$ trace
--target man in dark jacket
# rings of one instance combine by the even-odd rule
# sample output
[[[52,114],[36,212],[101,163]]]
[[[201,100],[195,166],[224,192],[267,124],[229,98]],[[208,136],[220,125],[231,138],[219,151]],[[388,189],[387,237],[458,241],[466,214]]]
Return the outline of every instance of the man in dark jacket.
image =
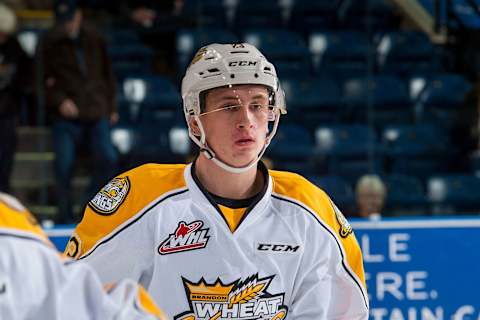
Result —
[[[5,5],[0,3],[0,191],[9,192],[9,179],[11,174],[16,146],[16,123],[22,100],[22,95],[27,91],[30,74],[30,60],[21,47],[15,36],[16,23],[16,19],[15,15],[11,9]]]
[[[81,143],[87,143],[94,163],[94,169],[90,188],[90,192],[100,186],[115,174],[116,168],[117,156],[110,139],[110,125],[118,120],[115,99],[115,83],[111,67],[111,62],[108,56],[104,38],[92,28],[82,23],[82,13],[74,0],[58,0],[55,4],[56,24],[45,37],[43,54],[44,62],[46,103],[53,118],[54,145],[56,156],[55,164],[56,180],[56,198],[58,202],[59,215],[58,222],[72,222],[71,203],[71,189],[70,185],[74,162],[76,147]]]

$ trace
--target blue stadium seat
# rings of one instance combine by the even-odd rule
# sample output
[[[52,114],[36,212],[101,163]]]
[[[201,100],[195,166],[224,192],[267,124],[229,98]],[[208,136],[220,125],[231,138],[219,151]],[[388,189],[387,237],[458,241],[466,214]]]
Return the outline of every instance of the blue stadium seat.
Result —
[[[229,31],[217,28],[203,28],[201,29],[183,29],[178,32],[176,38],[176,45],[178,69],[183,72],[190,62],[197,50],[206,45],[212,43],[239,43],[239,38]]]
[[[312,55],[314,68],[317,73],[325,73],[334,75],[338,79],[342,80],[349,77],[364,76],[368,71],[368,62],[370,51],[370,43],[366,33],[347,31],[338,31],[336,32],[315,32],[309,35],[309,48]]]
[[[228,8],[225,0],[185,0],[184,5],[182,11],[183,21],[189,21],[193,26],[202,28],[207,27],[225,27],[229,24],[228,19],[228,13],[227,15]]]
[[[384,211],[386,215],[403,215],[411,213],[420,213],[425,214],[427,208],[427,203],[426,194],[423,186],[421,180],[414,176],[410,176],[399,174],[394,174],[383,177],[387,190],[386,207]]]
[[[315,135],[316,154],[325,155],[352,156],[361,156],[369,152],[370,148],[376,144],[377,140],[376,134],[371,127],[364,125],[353,125],[342,124],[338,125],[321,125],[316,128]]]
[[[118,61],[112,62],[112,66],[113,72],[117,80],[121,81],[128,77],[132,75],[137,74],[147,73],[151,71],[151,61],[149,60],[143,61],[145,60],[133,60],[129,61]]]
[[[418,116],[420,120],[427,122],[433,122],[444,126],[448,128],[454,124],[455,117],[458,111],[457,110],[464,105],[466,94],[471,90],[472,86],[463,76],[455,74],[438,74],[430,77],[427,82],[422,92],[419,96],[417,101],[418,105]]]
[[[449,142],[448,133],[444,130],[435,126],[427,124],[418,124],[416,125],[410,124],[398,125],[391,125],[384,128],[382,136],[383,142],[387,152],[393,157],[404,156],[410,157],[413,156],[437,156],[443,153],[449,149]]]
[[[114,44],[109,46],[109,54],[113,62],[120,61],[143,60],[151,60],[154,54],[152,49],[144,45],[140,44]]]
[[[234,28],[240,30],[247,28],[276,28],[282,26],[285,22],[283,18],[283,10],[278,0],[259,0],[255,1],[247,0],[238,0],[235,12],[234,24]]]
[[[282,78],[282,85],[285,91],[287,102],[288,114],[287,118],[290,119],[294,118],[296,121],[300,121],[306,126],[312,129],[316,128],[321,123],[330,122],[339,122],[340,111],[342,106],[341,101],[341,93],[339,85],[333,79],[325,78],[316,78],[304,77],[302,78]]]
[[[305,42],[299,34],[291,31],[275,29],[258,29],[254,30],[252,29],[244,33],[243,40],[254,45],[267,56],[268,59],[304,58],[308,53],[308,49],[306,46]]]
[[[437,211],[442,214],[441,210],[448,211],[449,207],[453,207],[457,213],[473,213],[477,214],[480,210],[480,178],[476,176],[460,174],[452,174],[450,175],[443,175],[433,176],[428,179],[427,186],[427,194],[431,203],[437,210],[433,207],[434,213]]]
[[[319,175],[312,175],[306,177],[317,186],[325,191],[331,198],[341,211],[348,211],[352,208],[355,201],[354,193],[351,185],[346,180],[339,176],[333,175],[317,176]]]
[[[315,156],[319,167],[319,171],[331,174],[339,175],[346,178],[350,181],[356,181],[361,175],[371,172],[383,173],[383,152],[381,146],[378,145],[376,134],[372,128],[365,125],[337,125],[319,126],[315,132]]]
[[[344,0],[339,11],[339,21],[341,25],[347,28],[366,31],[370,29],[373,30],[391,30],[397,28],[400,21],[400,17],[395,15],[391,1],[385,0]]]
[[[343,85],[343,95],[347,113],[346,117],[354,121],[367,121],[371,120],[375,125],[380,126],[390,123],[403,123],[413,121],[414,111],[410,101],[409,94],[406,84],[401,80],[393,76],[381,75],[377,75],[370,78],[354,78],[345,81]]]
[[[112,60],[112,68],[117,80],[121,80],[133,73],[146,72],[150,70],[152,65],[153,55],[154,54],[152,49],[140,43],[132,44],[124,43],[126,44],[111,44],[108,48],[109,54]]]
[[[30,57],[34,57],[35,54],[37,49],[37,45],[39,44],[40,39],[42,35],[42,31],[38,29],[23,28],[17,32],[17,39],[22,48]]]
[[[178,90],[172,82],[164,76],[147,74],[142,74],[129,76],[123,81],[121,89],[123,97],[119,100],[127,104],[131,114],[134,119],[142,123],[154,123],[161,124],[170,122],[169,115],[175,115],[181,108],[181,99]]]
[[[307,159],[313,154],[313,142],[310,134],[302,125],[286,124],[279,126],[276,134],[268,149],[268,153],[275,162],[278,159]]]
[[[453,13],[462,26],[471,29],[480,29],[480,17],[474,8],[470,5],[470,1],[462,0],[454,0],[452,4],[452,9]],[[473,1],[478,7],[480,4],[478,1]]]
[[[136,134],[135,127],[131,125],[117,124],[111,130],[111,139],[113,144],[116,148],[120,155],[123,156],[129,154],[133,149],[136,142]]]
[[[382,137],[383,144],[386,156],[388,160],[389,168],[391,172],[409,175],[413,175],[424,178],[433,174],[445,171],[448,161],[448,151],[452,149],[449,143],[449,138],[447,132],[438,127],[427,124],[420,124],[418,125],[404,125],[388,126],[383,130]]]
[[[111,132],[112,141],[119,153],[123,166],[130,167],[149,162],[161,162],[174,163],[180,161],[184,161],[190,150],[190,142],[185,124],[176,122],[172,115],[169,121],[160,126],[154,123],[144,124],[140,126],[130,125],[116,125]]]
[[[427,36],[420,32],[398,31],[396,32],[390,32],[377,36],[377,62],[380,72],[387,73],[394,73],[403,76],[409,74],[413,71],[418,72],[437,72],[440,68],[439,61],[434,47]]]
[[[123,28],[125,29],[114,29],[105,31],[105,35],[109,44],[112,45],[134,45],[143,44],[138,34],[135,29]]]
[[[267,58],[275,64],[278,73],[280,77],[289,76],[304,76],[310,72],[310,58],[308,49],[304,41],[300,35],[291,31],[275,29],[259,29],[257,30],[250,30],[244,33],[243,40],[246,42],[256,46]]]
[[[329,30],[335,28],[337,21],[337,11],[342,0],[318,0],[314,1],[308,0],[295,0],[290,15],[290,27],[299,32],[305,35],[313,30]]]

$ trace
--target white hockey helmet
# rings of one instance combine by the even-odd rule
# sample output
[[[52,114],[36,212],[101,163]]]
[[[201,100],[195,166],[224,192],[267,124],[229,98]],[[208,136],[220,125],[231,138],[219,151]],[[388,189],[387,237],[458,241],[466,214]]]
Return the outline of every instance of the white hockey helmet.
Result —
[[[200,147],[200,151],[222,168],[230,172],[237,173],[243,172],[251,168],[259,161],[277,130],[280,114],[286,114],[285,95],[281,87],[274,67],[255,46],[246,43],[230,44],[219,44],[215,43],[203,47],[197,52],[189,66],[182,81],[182,96],[185,116],[189,130],[189,137]],[[270,91],[272,105],[276,110],[273,126],[266,138],[265,144],[257,158],[244,167],[233,167],[217,159],[214,152],[207,144],[204,130],[199,117],[202,112],[201,107],[201,93],[210,89],[241,84],[257,84],[266,86]],[[192,118],[196,120],[199,126],[200,134],[196,136],[189,125]]]

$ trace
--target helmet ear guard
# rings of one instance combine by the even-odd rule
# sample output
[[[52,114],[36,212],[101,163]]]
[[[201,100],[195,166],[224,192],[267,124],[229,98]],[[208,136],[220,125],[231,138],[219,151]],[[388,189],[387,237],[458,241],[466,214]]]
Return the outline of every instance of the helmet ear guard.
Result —
[[[182,94],[185,117],[188,125],[190,138],[200,147],[200,151],[208,158],[227,171],[235,173],[245,172],[254,166],[260,159],[276,132],[280,116],[286,113],[285,96],[278,80],[274,66],[264,57],[258,49],[249,44],[243,43],[239,44],[212,44],[199,49],[188,68],[182,82]],[[201,93],[214,88],[239,85],[256,84],[266,86],[271,93],[272,110],[268,115],[268,121],[275,122],[266,138],[264,146],[257,158],[247,165],[240,168],[230,166],[215,157],[215,152],[207,145],[205,133],[200,119],[201,111]],[[194,118],[199,128],[192,128],[191,123]]]

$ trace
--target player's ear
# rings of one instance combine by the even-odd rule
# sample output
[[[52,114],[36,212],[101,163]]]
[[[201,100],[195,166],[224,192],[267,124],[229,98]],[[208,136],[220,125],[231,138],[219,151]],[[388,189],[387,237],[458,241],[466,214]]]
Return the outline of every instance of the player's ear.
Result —
[[[200,130],[198,125],[198,121],[195,118],[191,117],[189,121],[189,125],[192,132],[195,136],[200,136]]]

